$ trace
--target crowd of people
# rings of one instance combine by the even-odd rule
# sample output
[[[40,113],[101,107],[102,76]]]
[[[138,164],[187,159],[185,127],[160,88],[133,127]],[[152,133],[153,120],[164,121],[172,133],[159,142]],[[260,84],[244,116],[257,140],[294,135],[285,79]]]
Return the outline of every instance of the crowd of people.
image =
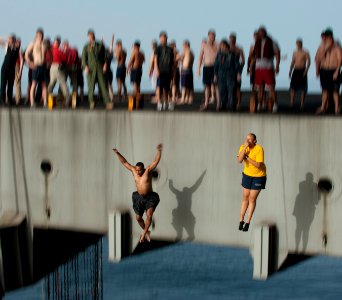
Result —
[[[39,105],[52,108],[54,99],[53,93],[55,85],[59,84],[59,94],[64,100],[64,106],[74,108],[84,100],[84,75],[87,80],[89,108],[93,109],[96,103],[94,95],[95,85],[98,85],[99,95],[107,109],[112,109],[115,101],[121,101],[127,98],[126,76],[130,75],[130,81],[133,86],[133,97],[139,97],[145,56],[140,47],[140,41],[135,41],[127,64],[127,52],[123,47],[121,40],[115,41],[114,34],[107,48],[103,40],[96,40],[94,30],[88,30],[88,41],[80,54],[77,49],[69,46],[69,42],[57,36],[52,42],[48,39],[44,39],[44,30],[38,29],[32,42],[22,52],[21,41],[13,34],[7,39],[0,38],[0,45],[4,47],[6,52],[1,71],[1,102],[6,105],[19,105],[22,99],[21,80],[24,63],[28,68],[28,85],[25,103],[33,107]],[[204,98],[199,110],[207,111],[209,104],[215,103],[217,111],[225,110],[238,111],[241,107],[241,76],[246,62],[244,51],[236,42],[236,33],[231,33],[228,39],[222,39],[218,44],[214,30],[209,30],[207,38],[202,41],[197,68],[197,75],[202,76],[204,88]],[[168,42],[168,35],[163,30],[159,36],[159,42],[153,41],[148,76],[150,77],[155,95],[152,99],[156,104],[157,111],[168,110],[173,111],[177,104],[192,104],[194,99],[194,81],[193,68],[195,57],[188,40],[183,41],[182,51],[178,51],[174,41]],[[254,34],[254,40],[249,50],[247,61],[247,72],[250,76],[251,90],[249,108],[250,112],[264,111],[277,112],[276,76],[279,72],[281,58],[279,45],[267,32],[266,28],[262,26]],[[334,40],[333,31],[328,28],[321,33],[322,40],[315,57],[316,73],[320,79],[322,90],[322,103],[317,112],[324,113],[328,111],[329,103],[333,103],[334,113],[339,114],[340,108],[339,101],[340,95],[342,51],[338,42]],[[311,63],[309,51],[304,49],[302,40],[297,38],[289,72],[290,82],[290,106],[294,105],[296,94],[300,92],[300,109],[304,108],[308,86],[307,75]],[[116,76],[117,90],[116,96],[112,88],[114,75],[110,65],[114,59],[117,63]],[[15,85],[15,99],[13,99],[13,89]]]

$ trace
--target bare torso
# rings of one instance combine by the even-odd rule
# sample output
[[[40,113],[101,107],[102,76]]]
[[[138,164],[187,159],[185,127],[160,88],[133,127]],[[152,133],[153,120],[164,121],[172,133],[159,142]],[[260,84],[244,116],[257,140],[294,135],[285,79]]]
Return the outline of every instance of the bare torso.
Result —
[[[298,50],[294,51],[293,56],[294,68],[297,69],[302,69],[306,68],[306,67],[308,60],[308,52],[302,49],[300,50]]]
[[[184,50],[182,57],[182,68],[186,70],[191,69],[192,69],[194,60],[194,56],[191,50],[189,48],[188,50]]]
[[[325,53],[325,54],[321,59],[321,68],[326,69],[336,69],[339,67],[341,59],[341,49],[338,45],[334,44],[331,48],[326,50]]]
[[[132,171],[134,178],[137,190],[137,191],[141,196],[145,196],[152,192],[153,191],[152,186],[152,177],[148,169],[146,169],[142,176],[139,176],[135,170]]]
[[[216,58],[218,49],[218,47],[216,43],[211,44],[208,42],[202,44],[203,58],[203,62],[204,66],[213,66],[215,63]]]
[[[29,47],[27,48],[30,49],[29,52],[32,51],[33,63],[35,66],[36,67],[41,66],[44,64],[45,58],[45,48],[43,42],[44,41],[33,41]]]
[[[133,56],[133,64],[132,68],[135,69],[141,68],[145,60],[144,54],[140,51],[135,51],[133,54],[134,58]]]
[[[234,52],[237,57],[238,57],[240,61],[243,59],[243,52],[242,48],[235,45],[235,46],[230,45],[230,50]]]
[[[120,49],[116,51],[116,58],[118,66],[120,67],[125,65],[127,55],[125,51],[122,49]]]
[[[174,51],[174,69],[176,70],[179,66],[179,53],[177,49],[175,50]]]

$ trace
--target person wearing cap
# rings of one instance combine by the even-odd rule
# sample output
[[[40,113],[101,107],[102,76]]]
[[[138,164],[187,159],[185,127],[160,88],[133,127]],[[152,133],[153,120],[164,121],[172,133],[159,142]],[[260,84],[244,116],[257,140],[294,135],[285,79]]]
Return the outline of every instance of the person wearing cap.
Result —
[[[341,48],[335,41],[333,35],[333,31],[329,28],[323,34],[324,38],[317,57],[316,63],[316,67],[319,71],[320,79],[322,90],[322,102],[321,106],[318,110],[318,113],[324,113],[328,110],[329,100],[329,95],[333,95],[334,105],[334,110],[335,114],[339,114],[339,100],[340,78],[340,70],[342,61]]]
[[[301,39],[297,39],[296,43],[297,49],[293,53],[291,65],[290,67],[289,76],[291,80],[290,86],[291,108],[294,106],[295,96],[296,92],[301,92],[301,100],[300,109],[303,110],[304,106],[305,97],[307,92],[308,85],[307,78],[307,73],[309,69],[310,65],[310,56],[308,51],[303,48],[303,43]]]
[[[3,103],[7,102],[10,106],[12,104],[13,92],[13,88],[16,75],[16,64],[19,58],[20,64],[19,70],[17,76],[21,77],[23,65],[23,58],[22,53],[20,47],[16,42],[16,38],[14,34],[9,36],[7,40],[0,38],[0,45],[6,48],[6,52],[2,67],[1,68],[1,89],[0,98]],[[8,98],[6,100],[6,93]],[[7,87],[7,94],[6,92]]]
[[[133,92],[134,96],[137,96],[140,92],[140,87],[142,75],[142,66],[145,61],[145,57],[143,53],[140,49],[140,40],[139,42],[138,40],[134,42],[133,49],[129,62],[128,61],[127,74],[131,73],[130,74],[130,78],[133,85]]]
[[[160,111],[163,109],[165,110],[168,104],[168,110],[174,110],[173,102],[168,103],[168,95],[169,95],[174,65],[174,53],[172,48],[167,45],[167,33],[164,31],[162,31],[159,36],[160,40],[160,43],[156,49],[154,55],[154,66],[157,78],[157,87],[159,88],[159,92],[157,95],[157,110]],[[163,100],[163,104],[161,101],[161,96]]]
[[[215,42],[216,34],[214,30],[209,30],[208,35],[208,39],[202,42],[198,63],[198,68],[197,72],[198,76],[201,76],[201,67],[203,63],[203,83],[205,87],[205,96],[204,103],[201,107],[202,111],[207,109],[209,102],[212,103],[215,101],[216,87],[214,80],[214,66],[218,50],[219,50],[218,44]]]
[[[49,99],[53,97],[52,95],[56,82],[58,81],[60,87],[62,92],[65,99],[66,108],[68,105],[70,100],[69,97],[69,90],[66,83],[66,78],[64,70],[65,65],[66,61],[66,57],[64,53],[60,47],[61,43],[61,39],[60,37],[56,37],[53,43],[52,50],[52,62],[50,70],[50,82],[48,86],[48,89]]]
[[[88,98],[90,109],[92,109],[95,107],[94,96],[95,83],[98,82],[99,87],[102,97],[107,109],[112,109],[112,103],[110,99],[107,87],[104,76],[105,71],[106,73],[107,65],[105,59],[105,48],[102,42],[96,41],[95,34],[93,30],[88,30],[88,43],[84,47],[82,53],[82,67],[87,77],[88,85]]]

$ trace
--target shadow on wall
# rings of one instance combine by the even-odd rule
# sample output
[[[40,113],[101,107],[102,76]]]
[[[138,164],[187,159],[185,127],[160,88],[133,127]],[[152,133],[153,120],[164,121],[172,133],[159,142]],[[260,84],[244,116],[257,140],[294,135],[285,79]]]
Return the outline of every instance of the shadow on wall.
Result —
[[[194,193],[200,186],[206,173],[206,169],[202,174],[197,180],[191,187],[185,187],[181,190],[176,189],[173,184],[173,180],[169,180],[169,187],[171,192],[175,194],[178,204],[178,205],[172,212],[173,219],[172,220],[172,224],[175,229],[177,233],[177,240],[181,240],[183,236],[183,228],[187,233],[189,241],[194,240],[195,237],[194,232],[196,220],[191,210],[192,202],[192,197]]]
[[[296,230],[295,234],[296,250],[297,253],[305,252],[307,247],[310,227],[314,218],[316,207],[320,199],[320,194],[318,189],[318,185],[313,180],[313,174],[309,172],[306,175],[306,180],[299,183],[299,193],[296,198],[294,207],[293,214],[296,218]],[[299,248],[301,239],[302,241],[302,252]]]

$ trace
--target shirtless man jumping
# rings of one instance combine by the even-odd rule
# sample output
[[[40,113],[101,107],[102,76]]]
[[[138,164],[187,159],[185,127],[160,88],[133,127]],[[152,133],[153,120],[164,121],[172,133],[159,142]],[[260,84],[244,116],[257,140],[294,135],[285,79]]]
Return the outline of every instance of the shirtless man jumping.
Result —
[[[153,214],[160,200],[159,195],[152,190],[152,172],[157,166],[161,158],[162,144],[157,145],[157,153],[155,159],[145,170],[143,162],[139,162],[134,166],[128,163],[126,159],[122,156],[116,148],[112,150],[117,154],[118,158],[123,165],[125,167],[132,172],[135,182],[138,191],[132,193],[133,207],[136,214],[136,219],[138,223],[143,230],[143,232],[140,237],[140,242],[144,242],[146,238],[146,240],[150,242],[150,233],[149,228],[151,224]],[[143,215],[146,210],[146,219],[144,222]]]
[[[290,68],[289,75],[291,81],[290,85],[291,105],[291,109],[294,105],[295,97],[295,93],[299,90],[301,93],[301,102],[300,109],[303,110],[304,106],[304,102],[307,91],[307,73],[310,66],[310,56],[307,50],[303,49],[303,44],[301,39],[297,39],[296,43],[297,49],[294,51]]]

